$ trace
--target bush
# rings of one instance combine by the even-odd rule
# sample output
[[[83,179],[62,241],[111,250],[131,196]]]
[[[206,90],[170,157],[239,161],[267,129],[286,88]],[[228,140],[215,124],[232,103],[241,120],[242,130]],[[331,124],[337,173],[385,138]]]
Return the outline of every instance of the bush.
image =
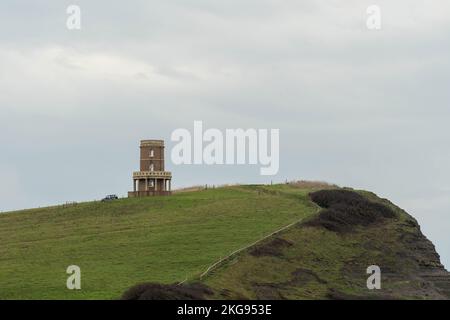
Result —
[[[396,217],[395,212],[390,208],[380,203],[373,202],[353,191],[343,190],[322,190],[310,194],[312,201],[324,208],[317,217],[309,221],[306,225],[321,226],[329,230],[337,232],[343,232],[350,231],[357,225],[366,226],[390,218]]]
[[[192,284],[182,285],[174,284],[144,283],[132,287],[129,289],[122,295],[121,300],[205,300],[205,295],[212,294],[212,291],[206,286],[202,284]]]
[[[279,257],[283,255],[283,251],[282,253],[283,248],[289,247],[293,245],[293,243],[287,240],[277,237],[272,240],[264,244],[261,244],[253,247],[249,252],[252,255],[257,257],[262,256],[274,256]]]

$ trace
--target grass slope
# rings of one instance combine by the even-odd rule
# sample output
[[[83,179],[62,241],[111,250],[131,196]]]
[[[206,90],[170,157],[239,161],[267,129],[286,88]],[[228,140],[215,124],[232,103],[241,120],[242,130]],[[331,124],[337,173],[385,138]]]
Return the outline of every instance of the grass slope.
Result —
[[[176,194],[170,197],[156,197],[122,200],[106,203],[82,203],[72,207],[56,207],[28,210],[14,213],[0,214],[0,299],[116,299],[130,286],[143,282],[172,283],[196,276],[219,258],[270,233],[278,228],[310,215],[317,211],[317,206],[310,202],[307,195],[313,189],[300,189],[282,185],[270,186],[239,186]],[[66,290],[66,268],[70,265],[80,265],[82,277],[82,290]]]
[[[423,236],[417,223],[411,216],[388,201],[379,198],[369,192],[359,192],[367,199],[376,204],[381,204],[393,210],[395,217],[363,226],[355,224],[351,231],[334,232],[311,221],[320,221],[316,215],[280,233],[237,255],[209,274],[202,282],[214,292],[212,299],[377,299],[381,298],[398,299],[450,299],[450,276],[443,268],[432,243]],[[367,275],[366,268],[371,265],[379,265],[382,272],[382,290],[368,290],[366,286]],[[349,207],[347,213],[356,211]],[[345,223],[344,220],[334,219],[340,223]],[[367,212],[365,207],[362,213]]]

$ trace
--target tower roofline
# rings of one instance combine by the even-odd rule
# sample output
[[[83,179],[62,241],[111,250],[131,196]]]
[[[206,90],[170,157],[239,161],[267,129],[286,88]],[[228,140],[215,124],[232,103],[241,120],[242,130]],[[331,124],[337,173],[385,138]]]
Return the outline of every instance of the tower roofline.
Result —
[[[142,140],[140,141],[140,145],[141,147],[146,146],[164,146],[164,140],[157,140],[153,139],[151,140]]]

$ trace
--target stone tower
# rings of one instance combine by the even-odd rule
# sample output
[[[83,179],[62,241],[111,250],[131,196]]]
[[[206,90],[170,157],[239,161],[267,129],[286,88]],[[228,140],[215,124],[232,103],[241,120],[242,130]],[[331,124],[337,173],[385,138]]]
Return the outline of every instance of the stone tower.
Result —
[[[142,140],[140,144],[140,171],[133,173],[133,191],[128,194],[129,197],[151,196],[156,195],[171,195],[171,179],[172,177],[171,172],[165,171],[164,152],[164,140]]]

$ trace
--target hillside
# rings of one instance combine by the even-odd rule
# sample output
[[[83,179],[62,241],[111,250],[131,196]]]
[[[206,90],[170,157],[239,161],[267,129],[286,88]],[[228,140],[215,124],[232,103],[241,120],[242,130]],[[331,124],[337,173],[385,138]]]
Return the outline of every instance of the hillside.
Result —
[[[0,299],[111,299],[120,297],[123,291],[135,284],[145,281],[166,283],[179,282],[200,273],[215,261],[233,251],[262,237],[283,226],[313,214],[318,208],[308,200],[307,190],[300,190],[293,195],[289,192],[274,192],[283,187],[275,186],[260,189],[254,186],[237,186],[176,194],[170,197],[133,198],[104,203],[100,202],[83,203],[73,206],[44,208],[4,214],[0,214]],[[66,268],[70,265],[79,265],[82,275],[82,290],[72,291],[66,289]]]
[[[208,298],[233,299],[403,299],[450,299],[450,275],[443,267],[432,243],[421,233],[420,228],[415,219],[388,201],[380,199],[373,194],[365,192],[361,193],[369,206],[356,202],[349,191],[350,199],[330,206],[330,197],[320,204],[325,208],[319,215],[298,224],[235,257],[202,280],[214,293]],[[381,290],[368,290],[366,284],[367,279],[366,268],[371,265],[378,265],[381,269]],[[311,198],[320,203],[314,196],[324,196],[316,193]]]
[[[371,193],[340,190],[338,194],[316,193],[325,186],[312,184],[292,185],[238,186],[180,193],[167,197],[134,198],[105,203],[83,203],[75,206],[43,208],[0,215],[0,299],[117,299],[126,291],[124,298],[180,298],[231,299],[236,298],[259,299],[422,298],[444,299],[450,296],[449,275],[443,268],[431,242],[422,235],[416,221],[404,211]],[[382,290],[370,291],[366,288],[366,267],[372,264],[378,264],[382,270]],[[66,267],[73,264],[80,266],[82,273],[82,290],[72,291],[66,289]],[[198,277],[216,261],[236,250],[250,246],[227,259],[201,278]],[[291,226],[253,245],[254,242],[287,225]],[[139,286],[126,290],[139,283],[153,283]],[[184,285],[174,285],[182,281]]]

